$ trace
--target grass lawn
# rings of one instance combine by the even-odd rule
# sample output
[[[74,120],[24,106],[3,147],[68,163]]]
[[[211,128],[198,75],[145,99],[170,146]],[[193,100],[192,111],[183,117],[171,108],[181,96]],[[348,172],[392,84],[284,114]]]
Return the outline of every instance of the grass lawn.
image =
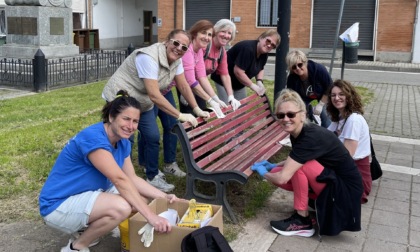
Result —
[[[38,195],[58,155],[65,144],[69,139],[82,129],[100,120],[100,113],[105,101],[100,97],[105,81],[64,88],[34,95],[4,100],[0,100],[0,201],[0,222],[12,222],[26,220],[41,221],[38,208]],[[229,241],[234,239],[242,224],[254,216],[274,190],[274,186],[260,179],[258,175],[254,174],[246,185],[230,183],[228,199],[241,223],[235,225],[225,218],[225,233]],[[185,179],[167,176],[168,182],[176,184],[175,193],[182,198],[185,191]],[[277,162],[283,160],[287,155],[289,149],[285,148],[270,161]],[[366,89],[357,88],[368,103],[374,94]],[[267,88],[268,97],[273,97],[274,85],[272,81],[265,81]],[[177,159],[180,166],[185,169],[180,146]],[[137,146],[133,147],[133,162],[137,168]],[[137,169],[140,176],[144,176],[143,172]],[[202,187],[207,188],[207,184]]]

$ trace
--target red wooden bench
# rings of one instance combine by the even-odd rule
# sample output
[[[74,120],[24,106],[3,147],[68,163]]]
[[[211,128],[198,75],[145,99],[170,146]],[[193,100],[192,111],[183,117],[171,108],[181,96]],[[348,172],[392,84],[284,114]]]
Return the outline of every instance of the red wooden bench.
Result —
[[[227,182],[233,180],[243,184],[247,182],[248,177],[252,174],[251,165],[256,162],[268,159],[278,152],[283,147],[279,142],[289,134],[284,132],[273,115],[267,97],[254,94],[240,101],[242,105],[237,111],[232,111],[231,106],[223,110],[226,116],[222,119],[218,119],[213,111],[211,117],[205,120],[197,117],[199,124],[195,129],[188,123],[178,123],[172,130],[179,138],[187,171],[186,192],[185,199],[195,198],[199,202],[222,205],[224,209],[234,223],[238,222],[226,198],[226,190]],[[215,196],[204,195],[196,189],[196,181],[214,182],[216,189]]]

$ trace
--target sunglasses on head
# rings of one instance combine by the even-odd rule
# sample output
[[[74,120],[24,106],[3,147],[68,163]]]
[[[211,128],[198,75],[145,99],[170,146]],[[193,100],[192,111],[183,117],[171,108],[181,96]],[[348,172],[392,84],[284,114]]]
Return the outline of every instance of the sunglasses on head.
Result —
[[[180,43],[179,41],[174,39],[170,39],[170,40],[173,46],[174,45],[177,49],[181,44],[181,47],[182,51],[186,52],[188,50],[188,46],[185,45]]]
[[[298,68],[302,69],[302,68],[304,64],[305,63],[298,63],[292,66],[292,70],[296,70]]]
[[[271,46],[272,49],[275,49],[276,48],[276,44],[273,43],[271,39],[267,37],[265,42],[267,46]]]
[[[277,119],[284,119],[286,115],[289,118],[295,118],[298,112],[299,113],[303,111],[301,110],[300,110],[296,112],[279,113],[276,114]]]

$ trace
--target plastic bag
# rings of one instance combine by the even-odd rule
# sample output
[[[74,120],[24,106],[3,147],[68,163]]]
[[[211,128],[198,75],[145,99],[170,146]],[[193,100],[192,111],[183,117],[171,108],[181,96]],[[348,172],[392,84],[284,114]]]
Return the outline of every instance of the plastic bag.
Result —
[[[343,33],[339,36],[343,41],[347,43],[350,42],[358,42],[359,26],[359,22],[356,22]]]

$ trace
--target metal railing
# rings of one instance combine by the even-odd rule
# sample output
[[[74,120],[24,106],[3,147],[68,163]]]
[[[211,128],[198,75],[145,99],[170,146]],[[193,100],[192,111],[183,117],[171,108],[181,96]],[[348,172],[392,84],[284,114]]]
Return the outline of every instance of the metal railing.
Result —
[[[49,59],[45,59],[42,53],[37,52],[33,60],[11,59],[5,58],[0,60],[0,85],[8,86],[19,89],[28,89],[40,92],[61,86],[76,84],[93,82],[110,77],[123,62],[127,55],[127,51],[89,50],[83,54],[71,58]],[[39,84],[40,79],[46,79],[40,82]]]

